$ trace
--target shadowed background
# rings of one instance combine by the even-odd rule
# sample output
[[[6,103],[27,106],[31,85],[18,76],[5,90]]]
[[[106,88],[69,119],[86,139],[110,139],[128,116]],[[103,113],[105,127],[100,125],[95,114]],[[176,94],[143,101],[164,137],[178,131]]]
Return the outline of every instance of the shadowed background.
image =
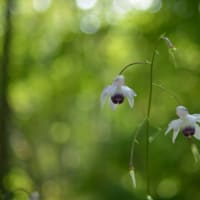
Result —
[[[123,66],[132,62],[150,60],[157,41],[160,35],[165,33],[176,47],[175,60],[170,55],[166,45],[162,40],[158,46],[159,53],[156,57],[154,68],[154,82],[160,84],[177,96],[181,104],[185,105],[192,113],[200,113],[199,94],[200,39],[199,35],[200,13],[200,2],[196,0],[179,0],[175,1],[159,0],[67,0],[17,0],[0,0],[0,35],[1,87],[1,108],[0,112],[1,138],[0,170],[1,174],[1,192],[18,200],[27,199],[27,194],[20,189],[28,192],[39,191],[42,200],[52,200],[71,199],[75,200],[130,199],[143,200],[145,195],[145,136],[144,129],[141,130],[135,150],[134,159],[137,183],[137,188],[133,189],[129,175],[129,155],[132,139],[138,126],[145,118],[147,106],[149,86],[149,66],[138,65],[125,72],[126,84],[135,90],[137,94],[134,109],[130,109],[127,100],[113,112],[107,103],[103,109],[100,108],[100,95],[104,87],[110,84]],[[189,199],[198,200],[200,193],[199,189],[200,165],[194,162],[188,141],[180,133],[175,144],[171,142],[172,133],[164,137],[165,130],[170,120],[176,118],[175,108],[178,104],[176,99],[160,88],[154,87],[151,118],[151,134],[153,141],[150,146],[150,154],[151,188],[153,196],[157,199],[185,200]],[[200,148],[199,141],[196,141],[198,147]]]

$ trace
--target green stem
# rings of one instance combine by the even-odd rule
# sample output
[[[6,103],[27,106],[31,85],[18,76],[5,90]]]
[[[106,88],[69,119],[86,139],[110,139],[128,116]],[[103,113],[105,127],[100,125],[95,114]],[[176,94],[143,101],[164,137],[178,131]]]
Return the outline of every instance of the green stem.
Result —
[[[149,167],[149,140],[148,142],[149,134],[149,122],[150,112],[152,97],[153,79],[153,66],[154,60],[156,53],[156,48],[155,48],[153,53],[152,60],[151,62],[147,61],[141,62],[134,62],[127,65],[123,67],[121,71],[120,70],[119,75],[121,75],[128,69],[134,65],[139,64],[150,64],[150,81],[149,98],[148,103],[147,116],[144,122],[146,121],[146,167],[147,185],[147,195],[151,194],[150,193],[149,184],[150,186]],[[134,146],[136,139],[137,136],[140,128],[139,127],[137,133],[135,136],[132,142],[130,156],[130,162],[129,164],[130,170],[134,170],[133,156],[134,150]]]
[[[150,194],[150,181],[149,166],[149,120],[147,117],[146,124],[146,185],[147,183],[146,187],[146,191],[147,195]]]
[[[149,133],[150,123],[149,123],[151,108],[152,100],[153,84],[153,66],[156,53],[156,47],[153,52],[153,53],[150,66],[150,71],[149,88],[149,92],[148,105],[147,109],[146,124],[146,185],[147,183],[146,188],[147,195],[151,194],[150,193],[150,181],[149,164],[149,158],[150,154],[149,149]]]
[[[121,71],[120,70],[119,75],[122,75],[123,73],[124,72],[130,67],[134,65],[141,64],[150,64],[150,62],[146,61],[142,61],[144,62],[134,62],[127,65],[123,67]]]
[[[134,169],[134,151],[135,147],[134,149],[135,145],[135,144],[137,141],[137,136],[138,136],[141,129],[145,123],[146,122],[146,118],[138,127],[135,134],[134,135],[131,146],[130,156],[130,160],[129,164],[130,170],[133,169]]]
[[[148,105],[147,114],[147,119],[149,119],[150,115],[151,108],[152,98],[153,81],[153,66],[156,53],[157,50],[156,49],[155,47],[152,58],[150,65],[150,78],[149,82],[150,80],[149,93]]]

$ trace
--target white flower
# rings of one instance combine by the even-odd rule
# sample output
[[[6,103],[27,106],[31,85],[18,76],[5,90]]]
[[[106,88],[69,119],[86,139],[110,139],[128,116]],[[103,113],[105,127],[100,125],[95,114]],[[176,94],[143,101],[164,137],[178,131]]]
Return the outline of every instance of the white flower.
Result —
[[[132,89],[125,85],[124,84],[124,76],[122,75],[118,75],[114,80],[112,84],[112,85],[107,86],[103,91],[101,95],[101,106],[103,107],[104,104],[107,97],[109,97],[110,105],[113,110],[115,110],[116,106],[119,104],[123,103],[125,97],[127,97],[129,104],[132,108],[134,105],[134,96],[136,96],[136,93]]]
[[[180,131],[184,134],[183,135],[189,138],[193,135],[196,139],[200,140],[200,126],[197,124],[200,123],[200,114],[189,114],[188,109],[183,106],[177,106],[176,111],[176,113],[179,118],[179,119],[174,120],[169,123],[168,128],[165,133],[166,134],[173,130],[173,139],[172,137],[173,144]]]

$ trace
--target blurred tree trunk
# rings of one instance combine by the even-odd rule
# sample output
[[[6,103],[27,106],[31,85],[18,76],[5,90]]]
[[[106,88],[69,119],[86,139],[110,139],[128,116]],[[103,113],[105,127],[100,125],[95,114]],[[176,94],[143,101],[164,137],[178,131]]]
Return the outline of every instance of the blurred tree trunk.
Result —
[[[12,20],[11,11],[13,4],[13,0],[5,0],[5,4],[4,25],[4,31],[3,40],[2,45],[3,43],[2,49],[1,66],[0,73],[1,77],[0,94],[1,92],[0,99],[0,187],[3,192],[5,188],[3,184],[3,179],[5,175],[8,170],[8,145],[9,145],[8,141],[9,137],[8,128],[9,110],[7,97],[8,95],[8,85],[9,75],[10,55],[11,46],[12,26]]]

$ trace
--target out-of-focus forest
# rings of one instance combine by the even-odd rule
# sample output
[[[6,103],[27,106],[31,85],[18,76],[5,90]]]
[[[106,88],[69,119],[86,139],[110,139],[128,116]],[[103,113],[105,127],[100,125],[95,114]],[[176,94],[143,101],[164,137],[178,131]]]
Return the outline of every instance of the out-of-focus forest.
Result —
[[[152,196],[157,200],[199,200],[200,192],[200,164],[195,162],[187,139],[180,133],[175,144],[172,144],[172,134],[163,135],[170,120],[177,118],[175,111],[177,104],[175,96],[179,99],[179,103],[187,107],[191,113],[200,113],[200,1],[194,0],[73,0],[0,0],[0,7],[0,136],[0,176],[1,198],[21,200],[30,199],[35,200],[29,196],[34,192],[38,192],[41,200],[63,200],[67,199],[80,200],[140,200],[145,199],[145,133],[141,130],[138,137],[138,142],[135,146],[134,157],[137,187],[133,189],[129,173],[129,158],[131,143],[138,126],[144,119],[146,114],[149,88],[149,65],[143,65],[135,66],[124,73],[127,85],[135,90],[137,94],[134,108],[130,109],[127,100],[113,112],[108,103],[101,110],[100,101],[100,95],[104,87],[110,84],[123,67],[132,62],[150,60],[155,46],[161,34],[166,33],[176,48],[174,55],[169,54],[167,46],[162,40],[159,44],[154,66],[153,81],[167,90],[154,86],[150,120],[150,175]],[[200,150],[200,142],[195,140],[197,146]]]

